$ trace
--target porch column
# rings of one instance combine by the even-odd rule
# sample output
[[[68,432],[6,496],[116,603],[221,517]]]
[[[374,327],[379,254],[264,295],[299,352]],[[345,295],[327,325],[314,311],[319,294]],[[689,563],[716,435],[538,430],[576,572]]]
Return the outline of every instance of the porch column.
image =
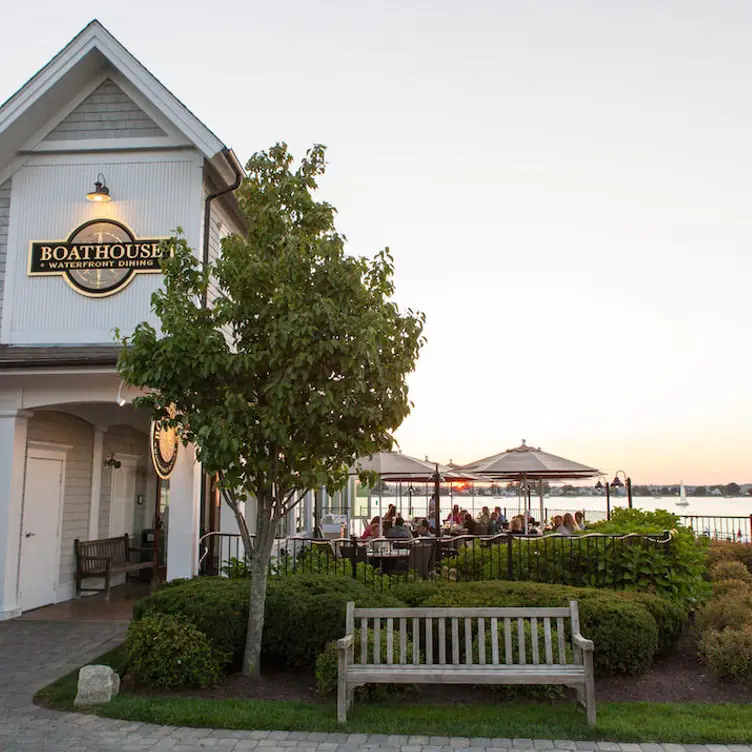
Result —
[[[103,452],[103,435],[108,430],[106,426],[96,425],[94,433],[92,463],[92,476],[88,533],[89,540],[96,540],[99,536],[99,524],[102,478],[104,461]]]
[[[177,460],[169,481],[170,485],[168,521],[167,570],[167,580],[192,577],[196,575],[198,567],[198,539],[199,535],[201,466],[195,460],[195,451],[192,445],[186,447],[179,445]]]
[[[11,410],[0,412],[0,621],[21,615],[18,599],[18,582],[23,495],[28,418],[32,414],[22,411]]]

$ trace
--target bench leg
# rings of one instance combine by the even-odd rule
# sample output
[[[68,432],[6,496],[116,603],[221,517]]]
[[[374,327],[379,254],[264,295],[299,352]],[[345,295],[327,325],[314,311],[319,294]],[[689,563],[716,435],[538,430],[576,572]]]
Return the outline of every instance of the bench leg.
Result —
[[[346,677],[340,675],[338,682],[337,713],[338,722],[342,724],[346,723],[347,719],[348,695],[348,691]]]
[[[106,570],[105,579],[105,599],[108,600],[110,599],[110,595],[111,577],[110,567],[108,566]]]
[[[585,694],[587,721],[589,726],[596,726],[596,705],[594,683],[594,675],[593,656],[592,652],[587,652],[585,659],[586,672],[585,683]]]
[[[76,577],[76,587],[75,598],[80,599],[82,594],[81,589],[82,582],[82,578],[79,572],[77,570]]]

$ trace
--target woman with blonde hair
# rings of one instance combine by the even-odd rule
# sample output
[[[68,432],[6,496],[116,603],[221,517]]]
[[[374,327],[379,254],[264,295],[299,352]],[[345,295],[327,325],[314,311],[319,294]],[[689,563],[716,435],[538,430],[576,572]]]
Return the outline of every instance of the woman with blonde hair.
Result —
[[[571,536],[577,527],[574,518],[571,513],[566,513],[563,518],[561,525],[556,529],[556,532],[562,535],[567,536]]]

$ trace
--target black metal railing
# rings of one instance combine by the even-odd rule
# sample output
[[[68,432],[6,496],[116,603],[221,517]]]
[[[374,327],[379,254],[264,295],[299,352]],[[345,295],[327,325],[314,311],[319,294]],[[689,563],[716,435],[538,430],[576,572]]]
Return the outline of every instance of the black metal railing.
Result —
[[[700,515],[681,515],[680,519],[683,525],[692,528],[696,536],[704,536],[714,540],[731,541],[747,543],[752,542],[752,513],[748,516],[722,516]]]
[[[379,588],[390,587],[394,582],[417,580],[481,581],[488,580],[532,581],[576,585],[624,587],[631,583],[641,561],[663,557],[665,567],[670,565],[671,535],[668,531],[659,535],[632,534],[619,536],[598,534],[529,536],[504,533],[492,536],[461,535],[452,537],[403,539],[395,538],[378,538],[361,541],[354,538],[322,539],[303,537],[292,537],[276,540],[270,562],[270,575],[319,574],[348,576]],[[202,538],[201,574],[240,577],[248,575],[243,549],[238,535],[213,533]]]

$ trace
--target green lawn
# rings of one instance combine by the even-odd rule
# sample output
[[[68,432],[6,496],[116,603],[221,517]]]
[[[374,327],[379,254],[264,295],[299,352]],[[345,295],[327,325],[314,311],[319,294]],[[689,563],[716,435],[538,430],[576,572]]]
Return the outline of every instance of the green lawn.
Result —
[[[523,704],[501,702],[497,705],[475,705],[461,704],[449,706],[406,704],[405,699],[379,703],[356,703],[345,726],[337,724],[334,703],[320,704],[232,699],[201,699],[142,696],[127,692],[93,711],[106,717],[168,725],[238,729],[282,730],[364,733],[554,739],[748,744],[752,742],[752,704],[707,705],[694,703],[659,704],[649,703],[598,703],[598,726],[592,730],[586,725],[584,713],[571,702]],[[73,672],[40,691],[36,699],[59,710],[72,710],[78,672]],[[120,668],[123,658],[121,647],[94,661]]]

